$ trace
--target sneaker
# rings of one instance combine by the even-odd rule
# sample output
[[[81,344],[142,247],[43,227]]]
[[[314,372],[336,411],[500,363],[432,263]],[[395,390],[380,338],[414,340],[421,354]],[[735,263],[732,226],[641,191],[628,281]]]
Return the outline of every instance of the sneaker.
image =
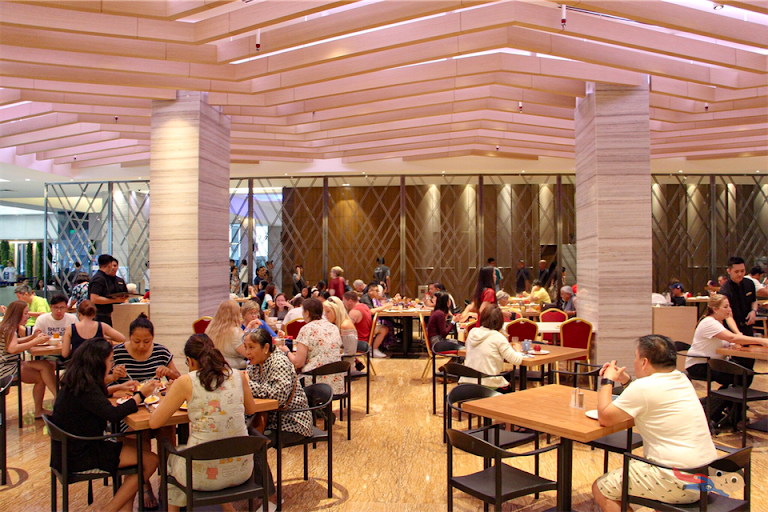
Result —
[[[385,358],[388,356],[378,349],[374,349],[373,352],[373,357],[376,358]]]

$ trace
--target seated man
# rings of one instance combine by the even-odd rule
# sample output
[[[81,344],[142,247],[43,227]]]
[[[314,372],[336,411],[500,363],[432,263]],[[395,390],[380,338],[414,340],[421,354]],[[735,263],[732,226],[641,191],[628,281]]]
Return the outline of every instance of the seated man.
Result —
[[[368,342],[369,340],[372,327],[372,315],[370,309],[364,304],[360,303],[356,293],[353,291],[343,293],[342,300],[351,320],[355,325],[358,335],[358,340]]]
[[[51,309],[51,313],[45,313],[37,317],[35,321],[33,331],[39,329],[43,334],[55,339],[62,340],[67,327],[78,321],[78,317],[73,314],[67,313],[67,297],[61,293],[55,293],[52,297],[50,303]]]
[[[762,284],[761,280],[764,275],[763,269],[759,266],[755,266],[750,270],[749,274],[745,277],[754,283],[756,292],[756,296],[760,298],[764,298],[768,297],[768,287]]]
[[[557,302],[558,308],[565,312],[569,317],[576,316],[576,298],[573,290],[571,286],[563,286],[560,290],[560,298]]]
[[[36,296],[35,291],[27,285],[20,285],[14,289],[17,299],[28,304],[29,312],[29,318],[26,324],[27,327],[31,327],[35,325],[36,318],[44,314],[51,312],[50,306],[44,297]]]
[[[644,457],[661,464],[680,469],[699,467],[710,463],[718,456],[711,438],[703,408],[689,379],[676,369],[677,355],[674,344],[669,338],[659,335],[648,335],[640,338],[635,353],[634,368],[637,378],[634,383],[623,367],[618,367],[615,361],[607,362],[601,370],[602,379],[598,395],[598,420],[602,426],[611,426],[633,418],[636,431],[644,438]],[[629,494],[673,504],[688,504],[700,499],[700,489],[685,488],[688,482],[678,479],[673,471],[659,468],[632,460],[629,471]],[[619,511],[621,505],[622,467],[597,478],[592,487],[594,497],[603,511]],[[616,400],[612,402],[612,389],[616,382],[627,388]]]
[[[674,306],[686,306],[687,302],[684,293],[684,288],[682,284],[678,282],[670,286],[671,291],[671,295],[670,300]]]
[[[531,303],[543,305],[551,302],[551,299],[546,289],[543,287],[541,282],[538,279],[533,281],[532,289],[530,294],[524,292],[522,296],[528,296]]]

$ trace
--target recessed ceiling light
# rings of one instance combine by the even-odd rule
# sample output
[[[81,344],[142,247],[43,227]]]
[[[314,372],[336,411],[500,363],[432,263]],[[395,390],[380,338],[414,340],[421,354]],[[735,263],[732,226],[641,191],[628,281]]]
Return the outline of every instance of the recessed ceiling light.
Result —
[[[716,3],[715,3],[713,7],[714,10],[720,10],[724,8],[724,4]]]
[[[521,173],[525,173],[527,171],[523,170],[522,169]]]
[[[0,178],[0,182],[9,182],[9,180]]]
[[[351,186],[350,185],[349,183],[343,183],[342,186],[347,187]]]
[[[760,173],[760,170],[756,170],[756,173]]]
[[[684,170],[679,170],[679,173],[682,173],[683,171]]]
[[[142,179],[142,176],[139,176],[138,179]]]
[[[28,178],[24,180],[27,182],[30,182],[31,180],[32,179]]]

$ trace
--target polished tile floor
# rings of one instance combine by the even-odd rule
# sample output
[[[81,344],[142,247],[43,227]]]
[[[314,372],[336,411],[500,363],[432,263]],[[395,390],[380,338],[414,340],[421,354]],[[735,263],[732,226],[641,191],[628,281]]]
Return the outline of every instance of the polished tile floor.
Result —
[[[334,472],[333,499],[327,499],[326,447],[321,445],[309,454],[310,481],[303,481],[301,447],[292,448],[285,451],[284,491],[286,511],[336,510],[341,511],[444,511],[446,507],[446,451],[442,439],[442,417],[431,415],[431,385],[419,379],[426,360],[400,360],[386,359],[373,362],[378,373],[371,383],[371,411],[367,416],[364,409],[365,381],[355,382],[353,390],[352,441],[346,441],[346,422],[337,422],[334,434]],[[50,510],[49,442],[43,431],[43,422],[33,420],[30,413],[25,416],[25,428],[17,429],[17,401],[14,387],[8,398],[8,447],[11,485],[0,487],[0,512]],[[598,510],[591,497],[591,484],[602,472],[602,453],[576,443],[574,457],[574,507],[585,512]],[[768,478],[768,434],[750,432],[749,441],[753,446],[753,510],[768,510],[768,491],[763,484]],[[548,492],[538,500],[523,498],[505,504],[504,510],[542,511],[555,506],[555,492]],[[73,485],[70,497],[70,510],[87,510],[86,483]],[[483,504],[455,490],[455,507],[457,511],[479,511]],[[455,459],[457,474],[481,469],[481,462],[471,456],[461,455]],[[556,463],[554,453],[543,456],[542,475],[554,479]],[[95,506],[108,500],[111,491],[100,483],[95,486]],[[735,445],[740,438],[731,433],[718,436],[717,442]],[[760,376],[754,384],[759,389],[768,390],[768,377]],[[757,413],[768,414],[768,404],[758,403],[751,407]],[[24,386],[24,403],[32,406],[31,387]],[[610,465],[612,469],[620,466],[620,457],[612,454]],[[533,470],[532,461],[520,463],[519,467]],[[768,371],[768,364],[758,363],[756,371]],[[274,452],[270,450],[270,467],[275,468]],[[237,507],[245,511],[248,503],[242,502]],[[155,475],[153,484],[156,489],[160,479]],[[704,388],[697,384],[700,393]]]

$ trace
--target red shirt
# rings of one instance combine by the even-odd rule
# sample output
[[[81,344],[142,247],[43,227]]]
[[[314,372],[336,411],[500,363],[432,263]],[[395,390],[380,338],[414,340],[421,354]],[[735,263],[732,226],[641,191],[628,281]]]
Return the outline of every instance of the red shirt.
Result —
[[[496,301],[496,297],[494,289],[490,288],[486,288],[482,293],[481,302],[488,302],[495,303]]]
[[[341,299],[345,291],[345,282],[343,277],[338,277],[331,280],[328,286],[329,290],[335,290],[335,296]]]
[[[351,310],[356,310],[360,312],[363,318],[359,322],[354,325],[358,333],[358,340],[367,342],[369,341],[372,327],[372,315],[370,309],[365,304],[359,303]]]

